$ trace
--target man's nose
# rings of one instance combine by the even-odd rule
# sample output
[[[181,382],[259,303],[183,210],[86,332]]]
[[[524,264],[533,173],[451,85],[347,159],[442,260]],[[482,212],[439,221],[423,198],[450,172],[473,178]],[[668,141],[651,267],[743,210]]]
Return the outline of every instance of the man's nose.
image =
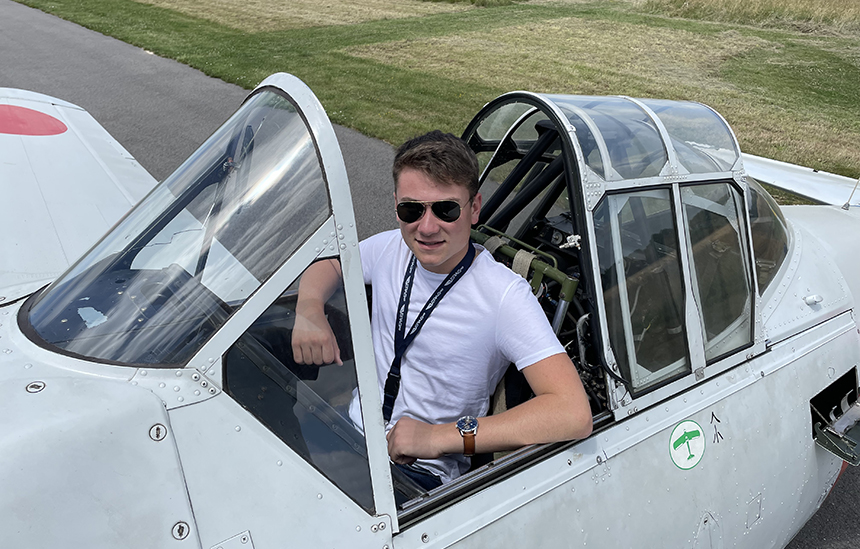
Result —
[[[423,234],[434,234],[439,231],[441,222],[430,209],[430,207],[427,207],[422,217],[418,222],[418,230]]]

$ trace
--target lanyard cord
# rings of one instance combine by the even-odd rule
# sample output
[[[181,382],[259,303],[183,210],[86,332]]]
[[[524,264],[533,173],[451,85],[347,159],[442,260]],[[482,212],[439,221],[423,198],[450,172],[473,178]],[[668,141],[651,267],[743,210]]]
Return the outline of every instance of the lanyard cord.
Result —
[[[417,259],[413,254],[408,264],[401,292],[397,313],[394,346],[395,353],[384,387],[383,417],[386,423],[390,421],[395,401],[399,392],[401,378],[400,374],[403,355],[441,299],[466,272],[472,263],[476,253],[475,249],[470,238],[466,255],[447,276],[430,297],[418,315],[408,334],[405,334],[405,326],[412,286],[417,265]]]

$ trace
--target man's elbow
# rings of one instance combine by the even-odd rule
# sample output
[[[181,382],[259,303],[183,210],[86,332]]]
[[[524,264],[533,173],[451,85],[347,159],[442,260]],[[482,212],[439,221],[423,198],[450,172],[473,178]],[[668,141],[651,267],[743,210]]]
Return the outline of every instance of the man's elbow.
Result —
[[[585,403],[578,401],[574,403],[568,417],[570,417],[569,432],[571,440],[577,440],[584,439],[591,435],[593,428],[593,421],[590,407],[586,399]]]

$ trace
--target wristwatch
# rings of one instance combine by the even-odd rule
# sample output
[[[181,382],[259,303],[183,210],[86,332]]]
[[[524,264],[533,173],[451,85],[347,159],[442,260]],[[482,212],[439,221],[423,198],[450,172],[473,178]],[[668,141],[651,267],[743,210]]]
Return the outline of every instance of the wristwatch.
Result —
[[[464,446],[464,456],[469,457],[473,456],[475,453],[475,439],[478,427],[478,422],[476,418],[472,416],[463,416],[457,421],[456,426],[460,434],[463,438]]]

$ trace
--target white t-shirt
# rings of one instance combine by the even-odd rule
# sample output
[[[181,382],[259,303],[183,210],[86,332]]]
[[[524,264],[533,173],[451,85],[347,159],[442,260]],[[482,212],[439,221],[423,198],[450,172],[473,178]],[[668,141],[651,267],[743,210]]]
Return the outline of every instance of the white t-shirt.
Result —
[[[440,301],[404,354],[401,369],[401,385],[387,430],[403,415],[433,424],[454,422],[464,415],[485,416],[489,407],[489,398],[511,362],[520,370],[541,360],[564,351],[550,326],[527,281],[497,261],[481,247],[476,245],[479,252],[467,272]],[[361,242],[360,251],[365,283],[372,284],[372,333],[380,395],[384,398],[383,389],[394,355],[395,318],[406,269],[412,254],[402,238],[399,229],[378,234]],[[406,334],[427,300],[447,275],[428,271],[419,264],[416,269],[406,322]],[[446,482],[469,470],[470,460],[461,454],[452,454],[433,460],[418,460],[417,464],[429,470]],[[362,425],[356,398],[350,410],[351,419]]]

